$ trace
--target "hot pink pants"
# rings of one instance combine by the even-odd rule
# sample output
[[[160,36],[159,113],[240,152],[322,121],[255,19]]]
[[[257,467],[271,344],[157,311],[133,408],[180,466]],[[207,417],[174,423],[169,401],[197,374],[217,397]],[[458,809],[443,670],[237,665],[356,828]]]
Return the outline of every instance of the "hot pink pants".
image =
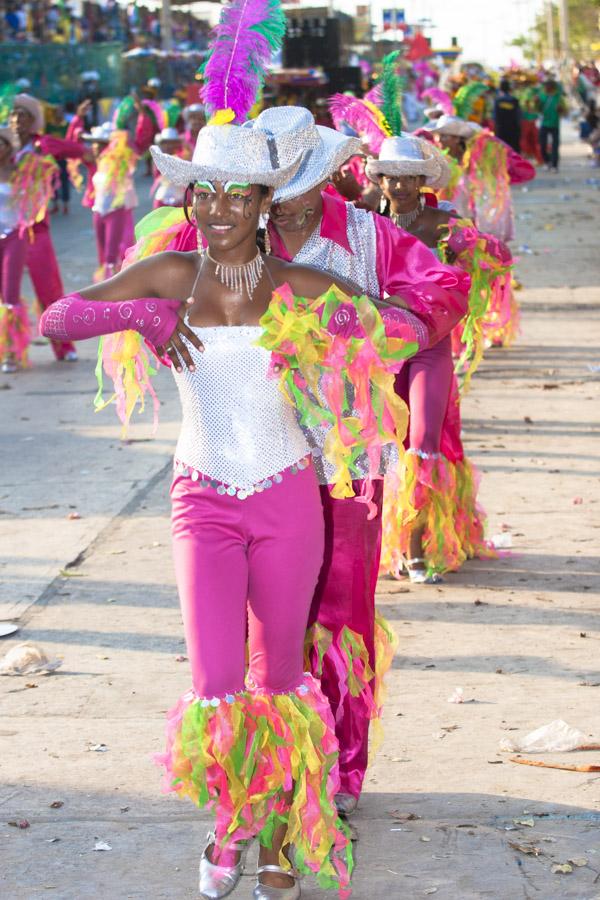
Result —
[[[407,446],[429,453],[436,453],[440,452],[443,425],[448,407],[453,376],[453,364],[451,348],[451,338],[448,336],[436,345],[420,352],[406,362],[396,379],[395,390],[406,402],[410,410],[409,430]]]
[[[6,237],[0,240],[0,299],[4,304],[13,306],[19,304],[21,299],[21,284],[26,260],[28,236],[19,237],[17,229]]]
[[[44,220],[33,227],[33,242],[27,241],[26,265],[38,300],[43,311],[65,293],[53,244],[51,239],[48,216]],[[63,359],[66,353],[76,349],[71,341],[51,340],[51,346],[57,359]]]
[[[367,519],[367,506],[352,499],[332,499],[327,486],[320,487],[325,523],[325,550],[323,563],[310,614],[310,625],[317,621],[331,632],[335,642],[345,626],[362,636],[368,652],[371,668],[375,667],[374,646],[375,595],[380,560],[383,494],[383,481],[376,483],[373,498],[379,511],[371,521]],[[340,750],[339,762],[340,790],[358,798],[367,768],[369,720],[364,714],[364,707],[348,694],[340,710],[339,674],[326,655],[323,664],[321,686],[332,708]],[[354,482],[354,491],[360,495],[362,482]]]
[[[246,637],[249,645],[249,678],[254,685],[277,693],[292,690],[300,683],[303,671],[303,647],[312,597],[323,558],[323,513],[314,469],[310,466],[294,475],[287,470],[281,483],[243,500],[218,493],[182,475],[176,476],[171,487],[174,561],[194,690],[200,697],[212,697],[244,690],[246,668]]]
[[[123,208],[115,209],[104,216],[94,211],[93,215],[93,222],[96,238],[98,260],[101,266],[107,265],[118,266],[123,259],[126,249],[135,242],[132,210]]]

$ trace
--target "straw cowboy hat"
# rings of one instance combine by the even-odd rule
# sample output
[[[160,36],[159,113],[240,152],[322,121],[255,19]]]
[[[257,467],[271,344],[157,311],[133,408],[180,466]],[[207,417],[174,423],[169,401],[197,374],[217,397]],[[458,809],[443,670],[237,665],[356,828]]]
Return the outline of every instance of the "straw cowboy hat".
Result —
[[[302,161],[294,177],[275,191],[274,202],[282,202],[300,196],[328,179],[347,159],[360,152],[361,142],[355,137],[345,135],[325,126],[317,126],[311,113],[302,107],[283,106],[270,108],[262,112],[255,121],[259,127],[266,129],[273,135],[280,160],[288,160],[299,151],[303,151]]]
[[[13,110],[19,108],[25,110],[32,117],[33,121],[32,129],[35,134],[41,134],[44,130],[44,117],[42,105],[37,99],[30,95],[25,93],[16,94],[13,100]]]
[[[367,175],[372,181],[377,182],[379,176],[420,175],[425,177],[425,184],[435,190],[442,188],[448,182],[450,175],[449,165],[443,153],[429,141],[407,134],[403,134],[383,140],[378,158],[372,158],[368,160],[365,171]]]
[[[444,134],[461,138],[467,140],[474,136],[481,128],[477,123],[464,120],[459,117],[445,114],[439,117],[435,123],[429,123],[423,126],[423,129],[433,133]]]
[[[294,176],[300,166],[302,158],[302,146],[285,148],[289,151],[282,155],[280,146],[271,130],[258,118],[240,125],[208,125],[200,130],[191,162],[163,153],[157,145],[151,146],[151,153],[158,170],[173,184],[186,185],[195,181],[236,181],[280,188]],[[297,123],[299,110],[292,107],[285,107],[292,126]]]

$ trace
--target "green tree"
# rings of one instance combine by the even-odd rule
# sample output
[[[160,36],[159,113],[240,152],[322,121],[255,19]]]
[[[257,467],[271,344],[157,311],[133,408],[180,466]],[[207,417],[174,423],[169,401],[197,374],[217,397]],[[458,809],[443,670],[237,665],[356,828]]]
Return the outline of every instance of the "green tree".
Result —
[[[594,46],[600,44],[600,0],[567,0],[569,20],[569,48],[572,56],[581,60],[589,59],[595,55]],[[520,48],[527,59],[538,61],[549,55],[547,36],[547,22],[545,8],[537,14],[534,24],[527,34],[518,37],[510,44]],[[560,48],[558,4],[552,3],[555,48]]]

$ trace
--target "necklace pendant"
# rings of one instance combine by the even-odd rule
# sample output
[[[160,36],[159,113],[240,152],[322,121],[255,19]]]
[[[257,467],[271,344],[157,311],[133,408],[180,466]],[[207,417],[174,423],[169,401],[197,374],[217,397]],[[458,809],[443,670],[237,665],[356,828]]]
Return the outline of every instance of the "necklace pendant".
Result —
[[[212,258],[208,249],[205,251],[208,258],[215,266],[215,274],[221,283],[231,291],[240,292],[244,289],[252,302],[254,291],[261,279],[265,261],[257,247],[257,253],[254,259],[249,262],[238,265],[229,265],[218,262]]]

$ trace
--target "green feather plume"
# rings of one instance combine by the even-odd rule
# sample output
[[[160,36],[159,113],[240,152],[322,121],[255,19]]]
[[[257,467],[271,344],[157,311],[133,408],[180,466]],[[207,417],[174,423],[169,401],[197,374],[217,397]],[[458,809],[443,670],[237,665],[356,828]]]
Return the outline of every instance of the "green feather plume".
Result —
[[[401,97],[404,80],[396,73],[396,66],[397,60],[400,55],[400,51],[393,51],[385,56],[382,61],[382,74],[380,83],[382,96],[381,109],[393,135],[399,135],[402,131],[402,124]]]
[[[453,102],[456,113],[460,118],[467,119],[472,112],[474,102],[489,89],[487,85],[482,82],[471,82],[462,86],[457,92],[453,99]]]

